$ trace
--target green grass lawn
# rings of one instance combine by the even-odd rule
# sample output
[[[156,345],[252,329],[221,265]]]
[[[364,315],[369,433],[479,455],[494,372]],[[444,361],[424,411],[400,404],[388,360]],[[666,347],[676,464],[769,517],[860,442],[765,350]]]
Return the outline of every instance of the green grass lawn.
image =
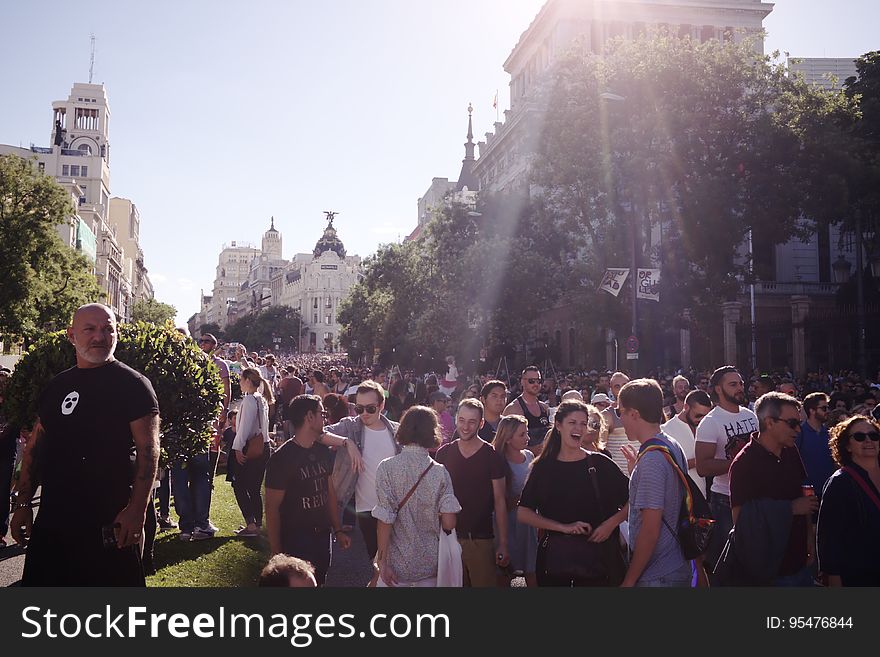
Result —
[[[219,529],[214,538],[201,541],[181,542],[178,530],[160,531],[157,535],[153,559],[158,572],[147,578],[147,586],[152,587],[241,587],[256,586],[259,573],[269,557],[268,541],[264,537],[242,539],[235,537],[234,532],[243,521],[232,488],[223,475],[215,477],[210,514],[211,520]]]

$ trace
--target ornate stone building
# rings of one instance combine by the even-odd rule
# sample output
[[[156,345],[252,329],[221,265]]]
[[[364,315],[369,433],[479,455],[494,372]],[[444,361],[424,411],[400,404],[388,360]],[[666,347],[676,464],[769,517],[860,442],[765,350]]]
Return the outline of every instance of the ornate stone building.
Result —
[[[333,224],[335,213],[329,212],[327,226],[312,252],[297,254],[281,273],[271,280],[271,292],[272,304],[286,305],[299,311],[302,319],[302,327],[300,331],[300,351],[336,351],[339,346],[339,338],[342,328],[338,320],[339,305],[349,294],[361,275],[361,257],[348,254]]]

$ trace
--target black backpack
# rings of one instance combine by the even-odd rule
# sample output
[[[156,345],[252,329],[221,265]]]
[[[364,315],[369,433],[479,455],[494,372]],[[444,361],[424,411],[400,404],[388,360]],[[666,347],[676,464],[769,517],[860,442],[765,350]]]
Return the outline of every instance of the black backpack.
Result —
[[[646,443],[639,455],[652,451],[658,451],[662,453],[677,475],[685,490],[685,494],[679,514],[676,531],[663,519],[664,524],[677,539],[681,547],[685,560],[691,560],[705,553],[709,546],[715,522],[712,516],[707,500],[689,474],[683,470],[671,453],[667,446],[660,441],[652,439]]]

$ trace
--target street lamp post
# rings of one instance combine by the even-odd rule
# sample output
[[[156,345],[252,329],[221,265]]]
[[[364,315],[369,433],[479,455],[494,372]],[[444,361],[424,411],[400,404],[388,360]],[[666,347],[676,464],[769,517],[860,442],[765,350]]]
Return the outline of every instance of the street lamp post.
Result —
[[[637,257],[637,239],[636,218],[634,210],[631,206],[630,213],[631,270],[632,288],[631,313],[631,331],[630,335],[637,338],[638,328],[638,313],[637,294],[638,280]],[[626,98],[617,94],[608,92],[604,92],[599,95],[601,100],[616,102],[624,102]],[[619,197],[619,186],[615,180],[614,188],[616,207],[622,208]],[[632,360],[632,367],[633,375],[637,374],[638,366],[638,355],[637,352]]]
[[[866,331],[864,289],[864,267],[862,250],[863,244],[861,213],[856,211],[856,251],[857,301],[858,363],[859,375],[864,380],[867,376]]]

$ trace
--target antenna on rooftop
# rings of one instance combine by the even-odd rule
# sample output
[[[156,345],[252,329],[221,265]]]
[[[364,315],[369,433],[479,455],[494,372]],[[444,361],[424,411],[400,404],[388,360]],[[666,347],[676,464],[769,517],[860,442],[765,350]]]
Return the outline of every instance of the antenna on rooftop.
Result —
[[[93,74],[95,54],[95,45],[96,39],[94,33],[90,34],[91,54],[90,59],[89,80],[89,84],[91,84],[93,79]]]

